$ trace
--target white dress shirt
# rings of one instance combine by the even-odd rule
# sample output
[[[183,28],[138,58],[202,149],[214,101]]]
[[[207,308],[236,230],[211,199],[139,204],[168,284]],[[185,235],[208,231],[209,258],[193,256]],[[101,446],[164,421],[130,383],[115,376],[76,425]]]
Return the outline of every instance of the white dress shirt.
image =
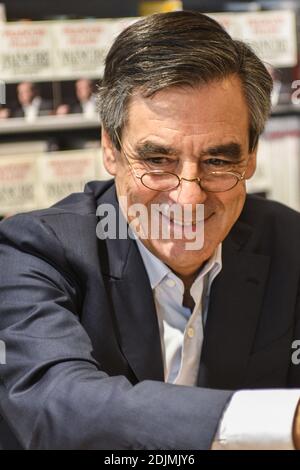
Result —
[[[203,321],[202,310],[207,308],[203,300],[208,297],[209,290],[213,280],[221,270],[221,244],[217,249],[214,255],[204,266],[191,287],[190,292],[195,304],[192,314],[189,308],[183,306],[184,286],[182,280],[175,275],[169,267],[151,253],[138,239],[138,246],[145,265],[153,292],[159,324],[164,364],[165,381],[181,385],[196,385],[203,338]],[[202,296],[204,289],[206,292]]]
[[[149,278],[154,297],[159,326],[164,365],[164,373],[165,381],[179,385],[196,386],[203,341],[203,326],[205,322],[208,309],[209,295],[212,283],[222,268],[222,245],[220,244],[211,258],[206,262],[193,283],[190,290],[190,294],[195,304],[193,311],[183,305],[184,286],[182,280],[172,272],[170,268],[150,252],[139,239],[135,239]],[[262,390],[240,391],[235,393],[223,414],[212,448],[216,450],[253,449],[294,449],[292,434],[293,419],[300,396],[300,390]]]
[[[35,97],[34,97],[31,103],[25,106],[23,106],[24,116],[24,118],[28,121],[33,121],[37,118],[39,114],[39,110],[41,105],[41,97],[37,96]]]
[[[97,117],[97,106],[96,99],[94,95],[92,95],[87,101],[81,102],[81,104],[83,112],[83,116],[88,119],[93,119]]]

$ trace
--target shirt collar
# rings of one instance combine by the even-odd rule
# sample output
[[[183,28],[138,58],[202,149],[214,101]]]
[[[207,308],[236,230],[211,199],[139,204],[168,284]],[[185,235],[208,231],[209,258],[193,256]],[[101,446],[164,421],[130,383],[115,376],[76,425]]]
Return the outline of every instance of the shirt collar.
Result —
[[[137,245],[145,266],[150,282],[151,288],[154,289],[159,285],[166,275],[167,276],[171,272],[170,268],[166,265],[158,258],[154,254],[150,252],[140,240],[139,238],[136,238]]]
[[[41,101],[41,97],[39,96],[35,96],[37,97],[34,97],[30,104],[24,106],[25,109],[34,108],[36,109],[40,107]]]
[[[166,264],[165,264],[145,247],[145,245],[136,237],[137,245],[145,266],[150,282],[151,288],[155,289],[167,275],[171,275],[177,277]],[[209,274],[211,284],[212,281],[220,271],[222,267],[222,244],[220,243],[217,247],[212,256],[204,265],[194,282],[191,288],[191,292],[195,288],[207,273]]]

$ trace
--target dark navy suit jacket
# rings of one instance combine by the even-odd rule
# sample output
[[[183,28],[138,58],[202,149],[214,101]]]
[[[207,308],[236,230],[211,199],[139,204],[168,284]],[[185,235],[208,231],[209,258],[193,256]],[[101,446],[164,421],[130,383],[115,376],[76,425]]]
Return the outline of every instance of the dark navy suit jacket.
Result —
[[[150,283],[137,247],[133,240],[99,240],[96,235],[97,218],[95,214],[98,204],[109,203],[118,208],[114,184],[110,182],[91,182],[83,193],[73,194],[50,209],[12,217],[0,223],[0,340],[6,344],[6,364],[0,364],[0,410],[3,417],[0,426],[0,441],[2,448],[17,448],[17,442],[26,449],[206,449],[210,447],[222,413],[233,391],[247,388],[300,387],[300,367],[291,363],[293,339],[300,339],[300,314],[299,291],[300,267],[300,214],[279,204],[248,196],[241,216],[223,243],[222,257],[223,267],[212,286],[197,387],[174,386],[163,382],[163,366],[158,325]]]

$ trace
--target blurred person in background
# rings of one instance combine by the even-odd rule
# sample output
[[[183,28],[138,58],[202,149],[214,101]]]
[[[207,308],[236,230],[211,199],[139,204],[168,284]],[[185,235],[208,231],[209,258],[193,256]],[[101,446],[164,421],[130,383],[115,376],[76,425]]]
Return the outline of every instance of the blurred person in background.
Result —
[[[8,108],[4,106],[0,106],[0,119],[4,119],[9,118],[11,113],[10,112],[9,108]]]
[[[18,105],[13,108],[11,112],[11,117],[22,117],[29,121],[33,121],[39,116],[44,116],[52,114],[52,105],[51,101],[43,98],[40,94],[39,88],[35,83],[29,82],[22,82],[17,85],[17,93]]]
[[[273,82],[273,86],[271,96],[271,100],[272,108],[282,105],[287,105],[291,103],[291,92],[292,90],[291,83],[285,83],[281,80],[280,71],[271,65],[267,63],[266,67],[272,78]]]
[[[63,115],[71,113],[81,113],[84,117],[88,119],[92,119],[97,117],[97,111],[96,98],[94,94],[94,85],[92,80],[86,79],[80,79],[75,82],[75,86],[76,102],[69,104],[62,104],[57,108],[56,113],[58,115]]]

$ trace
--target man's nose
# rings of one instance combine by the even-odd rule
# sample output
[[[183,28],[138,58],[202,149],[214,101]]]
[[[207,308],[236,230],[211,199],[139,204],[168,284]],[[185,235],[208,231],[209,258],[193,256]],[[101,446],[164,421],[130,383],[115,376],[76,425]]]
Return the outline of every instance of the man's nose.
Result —
[[[200,204],[205,202],[207,195],[201,188],[199,182],[198,173],[198,169],[193,165],[184,168],[180,175],[178,175],[181,179],[180,184],[177,188],[171,191],[169,195],[172,200],[177,203],[184,204]]]

